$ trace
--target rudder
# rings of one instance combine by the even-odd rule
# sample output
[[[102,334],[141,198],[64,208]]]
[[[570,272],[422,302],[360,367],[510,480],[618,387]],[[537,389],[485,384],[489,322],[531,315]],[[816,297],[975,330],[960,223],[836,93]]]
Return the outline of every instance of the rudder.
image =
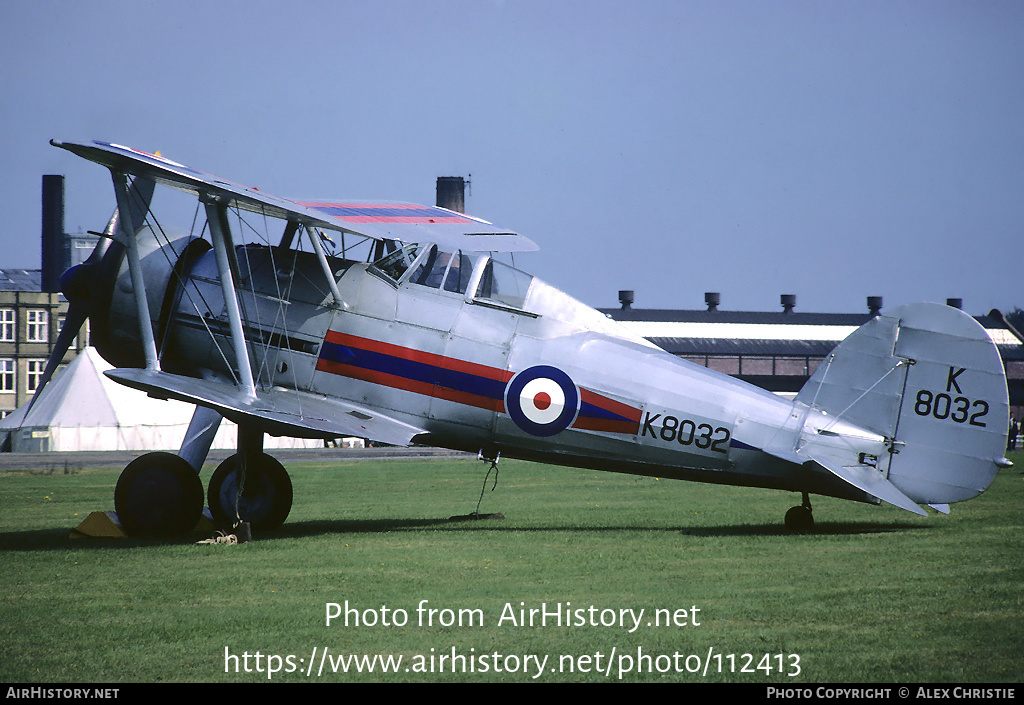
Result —
[[[926,303],[903,306],[869,321],[843,341],[819,367],[796,399],[891,439],[889,457],[878,459],[877,470],[912,501],[935,506],[967,500],[987,489],[999,468],[1007,464],[1004,454],[1009,414],[1008,394],[1004,368],[996,346],[980,324],[961,310],[937,304]]]

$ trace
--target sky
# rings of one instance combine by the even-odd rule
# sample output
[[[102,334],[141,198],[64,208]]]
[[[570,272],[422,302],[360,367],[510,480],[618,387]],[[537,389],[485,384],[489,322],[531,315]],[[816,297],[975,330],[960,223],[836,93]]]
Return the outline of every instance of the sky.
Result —
[[[798,311],[866,312],[866,296],[884,296],[885,307],[957,297],[973,315],[1024,306],[1024,2],[1006,1],[800,0],[750,1],[382,0],[352,2],[5,0],[0,9],[0,161],[1,267],[39,268],[42,175],[65,174],[66,231],[102,230],[115,205],[108,171],[49,144],[49,140],[110,141],[152,153],[287,198],[378,199],[434,204],[437,176],[469,177],[466,212],[531,237],[541,251],[515,257],[517,265],[594,307],[616,307],[619,289],[635,290],[635,308],[704,308],[704,292],[721,292],[721,310],[780,311],[780,294],[796,294]]]

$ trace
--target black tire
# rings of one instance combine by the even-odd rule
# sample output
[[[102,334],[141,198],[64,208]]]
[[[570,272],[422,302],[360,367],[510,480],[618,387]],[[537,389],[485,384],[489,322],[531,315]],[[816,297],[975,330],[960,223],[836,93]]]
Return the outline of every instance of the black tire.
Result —
[[[130,536],[156,538],[182,538],[195,530],[202,514],[204,500],[202,483],[197,473],[183,458],[168,452],[153,452],[141,456],[132,461],[120,475],[115,490],[115,510],[124,529]]]
[[[812,530],[814,525],[814,520],[812,512],[810,508],[805,506],[794,506],[785,514],[785,524],[788,530],[797,533],[804,533]]]
[[[211,514],[218,523],[230,528],[238,519],[248,522],[253,531],[264,532],[274,530],[283,524],[291,509],[293,498],[293,488],[289,477],[283,466],[272,456],[261,454],[249,462],[236,516],[235,501],[238,490],[238,455],[234,454],[219,465],[210,480],[207,495]]]

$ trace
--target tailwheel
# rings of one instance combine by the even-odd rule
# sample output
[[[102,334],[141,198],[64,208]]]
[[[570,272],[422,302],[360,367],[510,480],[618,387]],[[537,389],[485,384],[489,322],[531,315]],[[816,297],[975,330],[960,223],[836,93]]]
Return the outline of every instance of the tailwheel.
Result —
[[[234,454],[219,465],[210,480],[207,496],[211,514],[218,523],[232,527],[238,520],[248,522],[252,530],[264,532],[278,528],[287,518],[292,504],[293,492],[291,481],[283,466],[274,457],[261,453],[250,455],[244,472],[240,471],[240,454]]]
[[[119,520],[130,536],[164,538],[178,538],[186,536],[195,529],[202,515],[204,497],[202,484],[195,470],[181,457],[167,452],[152,452],[141,456],[132,461],[120,475],[115,490],[115,510]]]
[[[814,520],[811,505],[807,493],[803,493],[803,504],[792,508],[788,510],[785,516],[785,524],[788,530],[798,533],[803,533],[812,530],[814,525]]]

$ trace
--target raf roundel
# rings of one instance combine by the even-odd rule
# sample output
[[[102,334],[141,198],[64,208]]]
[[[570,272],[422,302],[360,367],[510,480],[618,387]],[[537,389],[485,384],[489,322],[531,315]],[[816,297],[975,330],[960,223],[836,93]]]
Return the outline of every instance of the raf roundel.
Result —
[[[505,404],[508,414],[520,429],[532,435],[544,437],[554,435],[571,426],[578,412],[580,395],[576,386],[568,375],[555,367],[547,366],[535,366],[522,371],[509,382],[505,395]]]

